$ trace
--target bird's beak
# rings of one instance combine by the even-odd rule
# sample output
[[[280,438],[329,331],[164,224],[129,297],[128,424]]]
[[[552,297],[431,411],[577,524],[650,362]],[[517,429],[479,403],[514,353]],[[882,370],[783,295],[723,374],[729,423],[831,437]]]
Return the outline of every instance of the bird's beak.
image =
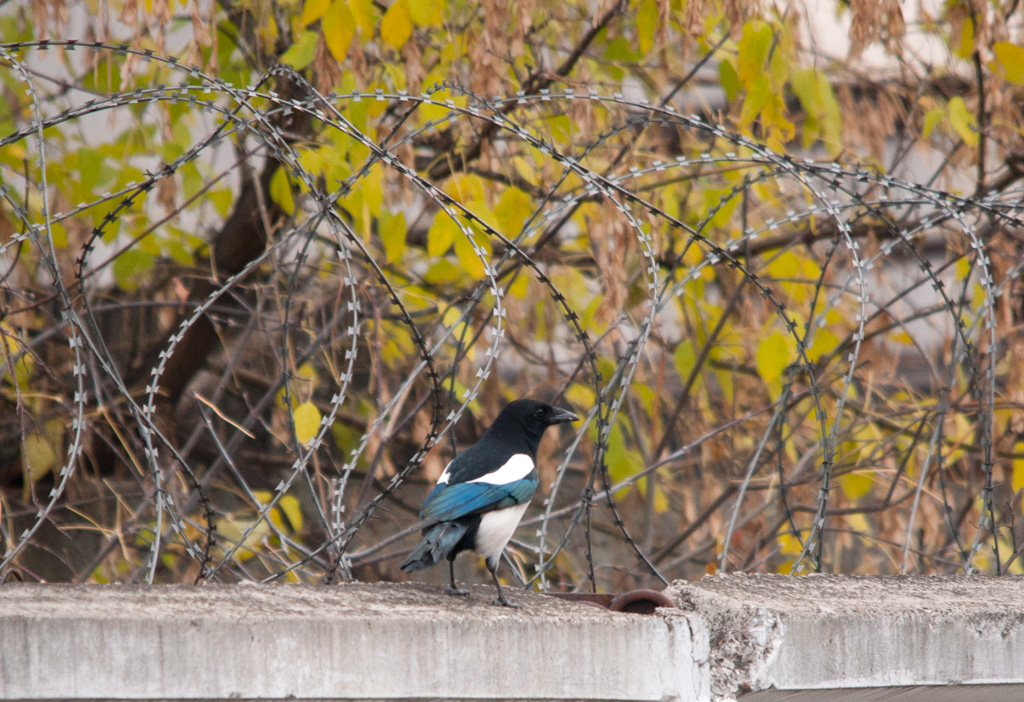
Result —
[[[562,423],[579,421],[579,417],[574,413],[568,410],[560,408],[554,408],[553,413],[548,417],[547,424],[552,425]]]

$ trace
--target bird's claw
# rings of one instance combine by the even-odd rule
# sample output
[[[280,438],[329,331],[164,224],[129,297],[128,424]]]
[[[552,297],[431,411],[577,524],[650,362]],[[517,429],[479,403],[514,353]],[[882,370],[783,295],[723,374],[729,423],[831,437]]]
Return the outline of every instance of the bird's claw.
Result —
[[[467,596],[470,594],[468,589],[452,586],[448,586],[444,588],[447,595],[454,596]]]
[[[493,606],[502,606],[517,609],[521,607],[520,605],[512,603],[503,597],[498,597],[493,600],[492,603]]]

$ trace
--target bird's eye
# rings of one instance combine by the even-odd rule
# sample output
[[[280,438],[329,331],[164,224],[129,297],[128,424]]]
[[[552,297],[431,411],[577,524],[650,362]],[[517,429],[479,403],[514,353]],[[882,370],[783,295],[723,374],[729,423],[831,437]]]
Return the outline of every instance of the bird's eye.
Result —
[[[542,418],[544,417],[546,413],[544,408],[538,408],[535,413],[536,418]]]

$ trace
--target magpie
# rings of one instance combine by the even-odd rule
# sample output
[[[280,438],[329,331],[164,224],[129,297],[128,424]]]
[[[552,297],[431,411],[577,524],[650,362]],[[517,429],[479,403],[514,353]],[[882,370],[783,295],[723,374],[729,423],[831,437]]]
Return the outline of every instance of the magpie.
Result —
[[[449,594],[466,595],[468,591],[457,586],[454,574],[454,558],[463,550],[473,550],[484,556],[497,588],[497,599],[492,604],[517,607],[505,598],[496,574],[502,553],[524,513],[538,485],[536,453],[545,430],[550,426],[579,419],[574,413],[536,400],[520,399],[507,404],[480,439],[450,462],[427,497],[419,516],[424,523],[421,541],[400,566],[403,571],[414,572],[430,567],[447,557],[450,576]]]

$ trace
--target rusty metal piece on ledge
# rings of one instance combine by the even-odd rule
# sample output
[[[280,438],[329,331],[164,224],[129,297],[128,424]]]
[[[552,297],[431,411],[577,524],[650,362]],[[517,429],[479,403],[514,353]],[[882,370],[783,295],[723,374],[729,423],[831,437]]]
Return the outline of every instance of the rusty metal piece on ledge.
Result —
[[[653,614],[656,608],[661,607],[674,608],[674,604],[670,599],[660,592],[648,589],[636,589],[624,593],[616,594],[608,593],[604,594],[590,593],[546,593],[552,596],[571,601],[594,605],[618,612],[641,614]]]

